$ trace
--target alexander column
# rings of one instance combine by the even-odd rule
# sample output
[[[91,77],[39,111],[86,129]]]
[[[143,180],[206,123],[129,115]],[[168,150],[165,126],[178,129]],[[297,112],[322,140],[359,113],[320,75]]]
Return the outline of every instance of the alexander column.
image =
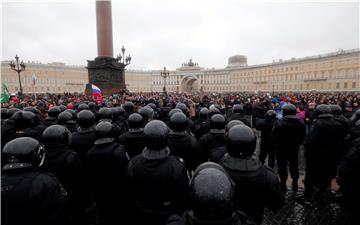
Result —
[[[113,46],[112,23],[111,1],[96,0],[96,16],[97,38],[97,48],[98,56],[93,60],[88,60],[87,70],[88,68],[89,83],[86,87],[86,94],[91,94],[91,84],[98,86],[104,94],[112,95],[111,94],[125,91],[125,82],[124,75],[125,67],[130,63],[131,59],[130,55],[125,56],[125,47],[121,49],[122,53],[115,58],[113,56]]]

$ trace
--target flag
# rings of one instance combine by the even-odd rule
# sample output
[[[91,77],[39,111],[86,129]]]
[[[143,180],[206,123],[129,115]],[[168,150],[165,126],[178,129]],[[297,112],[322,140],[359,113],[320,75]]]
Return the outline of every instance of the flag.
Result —
[[[10,94],[8,90],[8,86],[7,88],[6,84],[2,83],[2,87],[1,100],[1,104],[6,103],[10,100]]]
[[[37,80],[36,75],[37,74],[33,73],[32,78],[32,85],[35,86]]]
[[[102,96],[100,88],[99,88],[96,86],[92,84],[92,96],[101,97]]]

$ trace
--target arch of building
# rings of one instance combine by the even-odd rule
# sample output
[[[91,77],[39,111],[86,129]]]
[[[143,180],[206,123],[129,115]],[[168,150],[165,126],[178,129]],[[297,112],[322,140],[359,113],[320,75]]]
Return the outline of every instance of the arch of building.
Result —
[[[181,85],[181,92],[198,92],[200,91],[200,87],[198,78],[196,76],[192,75],[188,75],[188,76],[183,77],[180,83]]]

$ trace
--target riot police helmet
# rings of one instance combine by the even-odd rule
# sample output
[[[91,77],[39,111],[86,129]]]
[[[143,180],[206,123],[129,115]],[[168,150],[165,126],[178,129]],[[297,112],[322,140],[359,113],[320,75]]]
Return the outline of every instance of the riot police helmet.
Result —
[[[210,120],[210,128],[212,133],[224,133],[225,131],[225,117],[223,115],[219,114],[216,114],[212,116]]]
[[[297,110],[295,106],[296,105],[290,104],[286,104],[286,105],[282,107],[282,113],[284,117],[287,116],[295,116],[297,112]]]
[[[38,167],[42,165],[44,161],[45,155],[44,146],[40,144],[38,140],[30,137],[21,137],[12,140],[5,145],[3,149],[2,156],[4,159],[4,165],[2,169],[4,171],[27,168],[32,167]]]
[[[238,125],[244,125],[244,123],[242,121],[238,120],[233,120],[229,121],[226,125],[226,131],[229,131],[233,126]]]
[[[154,114],[154,110],[150,107],[148,106],[147,106],[140,108],[138,111],[138,113],[142,115],[144,121],[148,121],[152,119]]]
[[[230,177],[222,167],[215,163],[208,162],[200,165],[196,170],[190,182],[191,196],[193,215],[195,220],[202,224],[212,224],[223,223],[226,221],[230,221],[233,216],[234,210],[234,205],[233,201],[234,197],[234,184]]]
[[[187,104],[182,103],[177,103],[176,107],[174,107],[180,109],[185,115],[188,111],[188,109],[186,105]]]
[[[13,114],[17,112],[17,111],[21,111],[20,110],[19,108],[11,108],[7,110],[8,118],[11,118]]]
[[[339,105],[335,104],[331,104],[330,106],[329,104],[330,110],[330,114],[335,116],[336,115],[341,115],[343,113],[341,107]]]
[[[206,120],[208,119],[209,110],[205,107],[204,107],[200,109],[199,114],[200,118]]]
[[[37,115],[40,113],[38,109],[36,107],[28,106],[30,107],[26,107],[22,110],[24,111],[28,111],[33,113]]]
[[[95,115],[89,110],[83,110],[77,114],[77,120],[80,127],[85,128],[91,127],[94,126],[95,122]]]
[[[70,131],[65,127],[60,125],[52,125],[45,129],[42,135],[44,145],[47,147],[56,146],[66,146],[71,144],[72,139],[72,135]]]
[[[113,118],[113,113],[111,109],[106,107],[104,107],[100,109],[99,112],[99,119],[100,121],[105,120],[111,122]]]
[[[53,107],[48,110],[48,117],[51,118],[58,118],[58,116],[61,112],[60,108],[57,106],[55,106]]]
[[[137,113],[132,113],[127,120],[128,122],[129,128],[129,132],[137,131],[141,129],[143,125],[143,116],[142,118],[141,114]]]
[[[256,137],[253,131],[248,126],[242,125],[236,125],[229,130],[227,134],[226,142],[227,150],[230,156],[238,158],[244,158],[252,156],[255,150],[256,144]]]
[[[244,111],[243,106],[240,104],[235,104],[232,109],[232,112],[235,113],[243,113]]]
[[[70,112],[64,111],[65,112],[61,112],[58,117],[58,123],[61,124],[74,124],[75,122],[73,116]]]
[[[187,125],[187,118],[184,113],[180,112],[177,112],[172,115],[170,119],[170,123],[169,125],[171,130],[178,132],[184,131],[186,129]]]
[[[89,106],[87,104],[83,103],[81,104],[77,107],[77,111],[80,112],[83,110],[89,110]]]
[[[160,150],[166,147],[167,145],[167,140],[169,131],[167,125],[163,122],[159,120],[153,120],[146,124],[146,125],[144,129],[145,143],[145,145],[148,149],[153,150]]]
[[[113,133],[113,126],[110,122],[106,121],[101,121],[103,122],[98,123],[95,128],[95,133],[98,140],[94,142],[96,143],[94,144],[99,144],[114,140]]]
[[[123,109],[128,113],[132,113],[134,111],[135,107],[133,102],[129,101],[127,102],[123,105]]]
[[[331,112],[329,105],[323,104],[318,105],[315,109],[315,113],[317,117],[318,116],[326,114],[330,114]]]

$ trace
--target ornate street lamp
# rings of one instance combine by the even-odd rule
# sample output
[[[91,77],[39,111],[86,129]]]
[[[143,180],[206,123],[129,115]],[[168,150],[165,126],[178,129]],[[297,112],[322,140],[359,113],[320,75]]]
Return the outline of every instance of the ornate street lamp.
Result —
[[[164,78],[164,84],[163,91],[165,95],[166,93],[166,78],[170,75],[169,70],[168,72],[165,66],[162,72],[161,70],[160,76]]]
[[[26,69],[26,66],[22,60],[19,65],[19,58],[17,54],[15,57],[16,61],[11,60],[9,64],[11,70],[13,70],[17,72],[18,74],[19,84],[20,92],[19,90],[19,95],[22,96],[23,92],[22,87],[20,73]]]
[[[132,59],[130,55],[130,54],[127,56],[125,56],[125,50],[124,46],[122,46],[121,51],[122,54],[118,54],[116,58],[116,59],[119,63],[123,63],[125,67],[126,66],[129,65],[131,63],[131,59]]]

